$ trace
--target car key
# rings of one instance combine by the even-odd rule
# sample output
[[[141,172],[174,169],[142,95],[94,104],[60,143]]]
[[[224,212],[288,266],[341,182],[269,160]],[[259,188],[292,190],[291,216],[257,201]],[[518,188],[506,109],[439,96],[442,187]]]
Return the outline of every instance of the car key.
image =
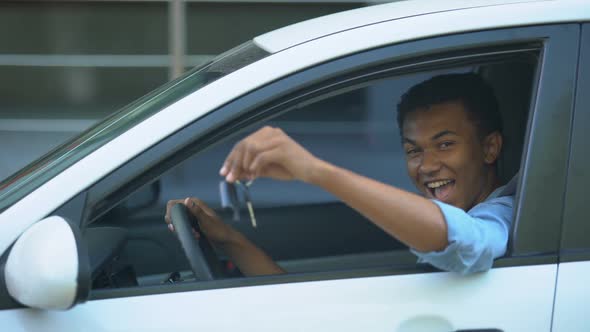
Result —
[[[253,206],[251,200],[249,190],[249,186],[253,183],[253,179],[245,183],[242,183],[238,180],[235,182],[243,186],[246,203],[250,217],[252,227],[256,228],[257,226],[256,218],[255,218]]]

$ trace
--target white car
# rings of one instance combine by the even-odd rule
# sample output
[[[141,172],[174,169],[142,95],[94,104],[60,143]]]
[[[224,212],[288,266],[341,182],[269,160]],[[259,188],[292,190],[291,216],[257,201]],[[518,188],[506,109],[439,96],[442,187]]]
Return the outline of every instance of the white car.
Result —
[[[307,21],[259,36],[141,99],[0,183],[0,325],[2,331],[540,331],[590,331],[587,313],[590,306],[590,225],[585,208],[586,189],[590,183],[590,159],[586,145],[590,138],[590,2],[586,0],[537,1],[475,0],[471,1],[405,1],[363,8]],[[416,263],[416,258],[402,245],[333,197],[303,183],[257,180],[250,188],[258,225],[253,227],[243,206],[220,204],[218,169],[233,143],[265,124],[281,127],[318,156],[365,175],[410,190],[395,117],[395,104],[407,88],[432,76],[451,72],[478,72],[494,87],[504,119],[506,146],[498,166],[504,181],[514,178],[517,205],[507,254],[496,261],[491,271],[463,276]],[[276,276],[243,277],[221,252],[186,247],[167,229],[163,217],[167,199],[198,196],[269,254],[290,273]]]

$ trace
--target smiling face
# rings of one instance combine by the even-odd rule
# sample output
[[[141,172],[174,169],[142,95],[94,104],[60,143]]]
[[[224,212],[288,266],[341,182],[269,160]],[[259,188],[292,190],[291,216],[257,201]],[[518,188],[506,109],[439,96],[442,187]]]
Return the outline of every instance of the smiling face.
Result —
[[[420,108],[408,113],[403,123],[403,142],[409,174],[415,185],[427,198],[436,199],[460,208],[466,210],[483,201],[497,186],[497,182],[494,165],[501,149],[502,141],[501,135],[495,132],[482,139],[478,132],[476,125],[469,119],[468,114],[461,102],[447,102],[433,105],[427,108]]]

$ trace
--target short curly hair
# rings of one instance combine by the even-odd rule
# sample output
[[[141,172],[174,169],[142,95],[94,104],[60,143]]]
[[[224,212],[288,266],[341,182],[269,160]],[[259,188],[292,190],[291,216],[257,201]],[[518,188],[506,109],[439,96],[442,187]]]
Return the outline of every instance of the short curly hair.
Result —
[[[477,127],[480,138],[484,138],[491,133],[497,131],[502,134],[502,120],[501,115],[498,109],[498,103],[492,87],[479,75],[475,73],[462,73],[460,74],[446,74],[433,77],[410,88],[402,97],[397,107],[397,120],[401,135],[403,135],[403,126],[406,116],[410,113],[420,109],[426,109],[433,105],[449,102],[458,101],[462,102],[467,112],[469,117]]]

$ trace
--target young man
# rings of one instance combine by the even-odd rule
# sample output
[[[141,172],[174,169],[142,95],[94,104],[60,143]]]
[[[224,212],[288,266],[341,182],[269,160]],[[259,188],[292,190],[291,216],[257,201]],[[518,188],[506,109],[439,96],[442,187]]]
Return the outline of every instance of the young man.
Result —
[[[502,147],[501,120],[492,89],[477,74],[451,74],[434,77],[411,88],[398,105],[398,119],[409,175],[422,196],[370,179],[319,159],[290,138],[281,129],[268,127],[262,128],[239,142],[227,156],[219,173],[229,182],[265,177],[281,180],[298,180],[318,186],[331,193],[362,214],[390,235],[409,246],[422,262],[427,262],[441,269],[465,274],[490,269],[493,259],[505,254],[512,215],[513,196],[503,196],[496,171],[496,163]],[[243,235],[224,223],[202,202],[194,198],[187,198],[183,202],[199,220],[202,230],[215,245],[221,247],[245,275],[271,274],[284,272],[272,259],[246,239]],[[168,210],[174,204],[177,200],[168,202]],[[166,222],[171,223],[167,211]]]

